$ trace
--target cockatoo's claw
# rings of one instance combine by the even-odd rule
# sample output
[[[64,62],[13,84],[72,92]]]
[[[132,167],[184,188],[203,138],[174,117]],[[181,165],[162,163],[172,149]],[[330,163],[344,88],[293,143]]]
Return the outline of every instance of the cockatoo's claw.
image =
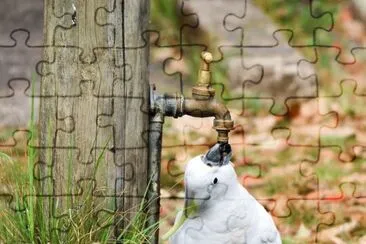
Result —
[[[203,161],[206,165],[211,166],[220,166],[225,165],[229,163],[232,155],[231,147],[230,144],[226,143],[217,143],[211,148],[210,149],[204,157]]]

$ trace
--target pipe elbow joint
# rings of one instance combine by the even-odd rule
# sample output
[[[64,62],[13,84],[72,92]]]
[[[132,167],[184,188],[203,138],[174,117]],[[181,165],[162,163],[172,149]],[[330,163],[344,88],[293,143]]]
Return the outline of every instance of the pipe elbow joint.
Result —
[[[218,132],[218,142],[228,142],[228,135],[229,131],[233,128],[233,124],[234,124],[229,111],[224,104],[218,102],[214,99],[199,100],[195,99],[185,99],[184,104],[184,114],[190,115],[194,117],[215,117],[213,124],[213,128]]]
[[[220,103],[218,103],[218,107],[217,105],[218,110],[215,116],[215,118],[213,122],[213,129],[217,130],[218,136],[217,142],[221,143],[227,143],[229,138],[229,131],[233,129],[234,123],[231,117],[230,111],[226,108],[226,106]]]

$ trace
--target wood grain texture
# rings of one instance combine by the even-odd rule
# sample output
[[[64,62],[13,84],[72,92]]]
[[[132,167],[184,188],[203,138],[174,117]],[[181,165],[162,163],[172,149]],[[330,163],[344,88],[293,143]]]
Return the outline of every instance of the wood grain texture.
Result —
[[[109,199],[102,207],[123,213],[126,219],[131,219],[143,197],[147,186],[148,148],[147,141],[149,97],[148,68],[148,46],[144,44],[141,34],[147,28],[149,16],[149,0],[119,0],[65,0],[61,1],[45,0],[44,49],[44,56],[41,68],[42,77],[41,86],[40,135],[40,175],[42,179],[42,193],[56,195],[50,206],[58,204],[56,217],[72,206],[66,199],[80,195],[86,185],[91,187],[91,193],[97,201]],[[76,17],[73,8],[73,3],[76,9]],[[97,162],[102,153],[102,160]]]

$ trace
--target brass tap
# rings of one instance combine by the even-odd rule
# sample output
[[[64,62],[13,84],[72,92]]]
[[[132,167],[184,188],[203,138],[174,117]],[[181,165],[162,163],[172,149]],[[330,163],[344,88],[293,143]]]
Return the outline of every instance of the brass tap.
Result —
[[[228,142],[228,136],[229,132],[233,127],[233,122],[229,111],[224,104],[219,102],[214,98],[215,94],[215,90],[211,87],[211,81],[210,64],[213,59],[212,54],[204,51],[201,55],[202,60],[197,83],[192,89],[192,98],[186,98],[181,94],[167,95],[158,95],[155,91],[155,86],[151,86],[150,91],[150,111],[149,142],[149,166],[148,173],[153,182],[149,189],[148,196],[149,200],[153,200],[151,209],[149,207],[149,212],[153,214],[148,223],[156,223],[159,218],[158,212],[159,208],[159,201],[154,201],[159,198],[159,181],[161,149],[163,124],[165,116],[170,116],[176,118],[180,117],[184,115],[189,115],[195,117],[214,117],[213,128],[218,132],[217,142],[220,143],[220,147],[224,145],[225,150],[220,151],[221,156],[231,148],[224,144]]]
[[[193,116],[200,117],[215,116],[213,128],[218,132],[218,142],[228,142],[228,135],[229,131],[233,128],[233,121],[231,118],[229,110],[222,104],[218,102],[214,99],[215,94],[215,90],[211,87],[211,79],[210,64],[214,58],[210,52],[202,52],[201,55],[202,60],[200,69],[198,75],[197,85],[192,88],[192,93],[193,99],[186,99],[184,105],[184,112]]]
[[[207,52],[202,52],[201,55],[202,60],[201,62],[201,66],[198,74],[198,78],[197,85],[192,88],[192,97],[198,100],[205,100],[212,99],[215,95],[215,91],[211,86],[211,80],[210,63],[212,62],[213,58],[211,53]]]
[[[228,141],[228,134],[233,127],[233,123],[234,124],[229,111],[226,106],[221,103],[217,102],[215,99],[205,100],[190,99],[184,98],[184,104],[183,111],[184,109],[184,114],[189,115],[195,117],[211,117],[211,116],[215,117],[213,123],[213,127],[218,133],[217,141],[227,143]]]
[[[185,115],[189,115],[195,117],[215,117],[213,124],[213,129],[217,130],[218,136],[217,141],[220,143],[227,143],[229,131],[233,128],[233,121],[231,118],[230,112],[225,105],[214,99],[215,91],[211,85],[211,81],[210,64],[213,59],[212,54],[208,52],[202,52],[201,57],[202,59],[201,66],[199,71],[197,84],[192,89],[192,98],[185,98],[182,94],[168,95],[166,94],[162,96],[155,94],[155,88],[151,89],[150,99],[151,97],[150,106],[150,110],[154,116],[154,121],[162,123],[164,122],[164,116],[171,116],[177,118]]]

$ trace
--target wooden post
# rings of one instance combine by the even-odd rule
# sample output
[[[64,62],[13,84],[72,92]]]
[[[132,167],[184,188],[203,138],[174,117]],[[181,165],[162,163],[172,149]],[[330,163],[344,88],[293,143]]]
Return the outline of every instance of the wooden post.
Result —
[[[146,190],[148,179],[148,146],[147,142],[149,95],[148,70],[148,48],[141,34],[147,28],[149,17],[149,0],[45,0],[44,42],[44,60],[40,66],[41,75],[40,144],[39,152],[40,162],[36,165],[40,171],[41,195],[52,196],[47,203],[50,218],[61,218],[68,209],[78,209],[78,200],[86,196],[92,196],[93,200],[102,204],[96,217],[96,222],[103,213],[119,212],[124,220],[117,225],[117,233],[137,210]]]

